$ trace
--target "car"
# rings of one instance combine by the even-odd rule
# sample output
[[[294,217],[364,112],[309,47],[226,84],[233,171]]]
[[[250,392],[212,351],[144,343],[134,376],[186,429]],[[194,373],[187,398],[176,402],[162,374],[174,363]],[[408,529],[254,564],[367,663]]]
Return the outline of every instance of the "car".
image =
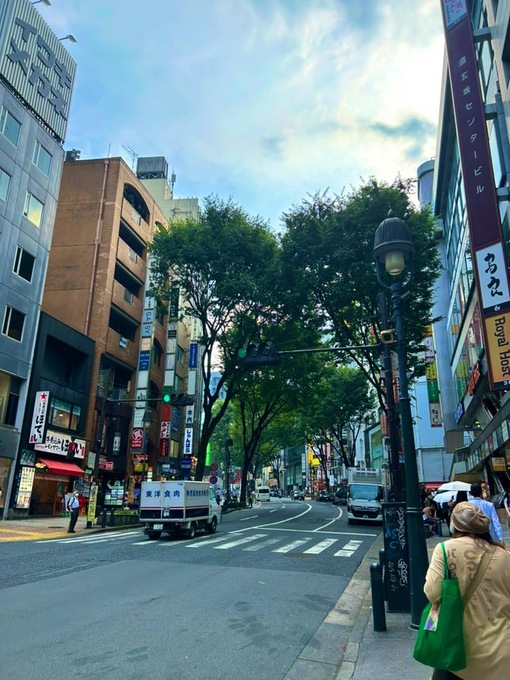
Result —
[[[335,493],[332,500],[333,504],[344,505],[348,504],[347,503],[347,488],[345,487],[341,487],[343,488],[338,489]]]
[[[295,500],[300,500],[304,501],[305,499],[305,495],[303,491],[299,490],[294,490],[291,495],[291,498]]]
[[[271,489],[270,490],[270,496],[273,497],[278,497],[278,489],[274,488],[273,488]]]
[[[331,502],[332,498],[330,494],[328,492],[322,491],[318,493],[316,501],[320,502]]]

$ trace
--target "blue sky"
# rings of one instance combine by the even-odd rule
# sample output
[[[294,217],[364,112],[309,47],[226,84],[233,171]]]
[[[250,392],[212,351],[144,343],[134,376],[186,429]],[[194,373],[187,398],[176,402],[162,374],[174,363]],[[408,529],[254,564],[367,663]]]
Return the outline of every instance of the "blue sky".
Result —
[[[82,159],[122,155],[130,166],[132,160],[125,146],[140,156],[164,155],[176,176],[175,197],[218,195],[226,199],[231,197],[251,214],[259,214],[278,230],[281,214],[316,190],[342,193],[372,176],[382,180],[415,176],[418,164],[435,156],[444,41],[439,0],[170,0],[52,0],[52,7],[36,6],[57,35],[74,34],[78,43],[65,43],[78,65],[65,149],[80,148]]]

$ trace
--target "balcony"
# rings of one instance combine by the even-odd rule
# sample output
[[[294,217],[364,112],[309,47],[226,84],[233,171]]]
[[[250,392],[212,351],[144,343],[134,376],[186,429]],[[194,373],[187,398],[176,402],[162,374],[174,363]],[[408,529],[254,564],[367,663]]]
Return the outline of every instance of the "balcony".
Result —
[[[113,289],[112,302],[114,304],[125,313],[140,323],[142,316],[143,306],[143,302],[126,288],[117,281],[114,281]]]
[[[151,237],[151,231],[150,227],[140,215],[125,198],[124,200],[123,198],[121,216],[128,226],[132,228],[135,233],[141,236],[142,239],[146,242],[150,241]]]
[[[117,259],[123,266],[127,270],[141,281],[145,281],[146,269],[146,263],[142,256],[138,255],[126,242],[119,238],[117,248]]]
[[[133,367],[134,371],[136,367],[138,358],[138,338],[132,341],[128,340],[109,327],[107,334],[106,349],[106,353]]]

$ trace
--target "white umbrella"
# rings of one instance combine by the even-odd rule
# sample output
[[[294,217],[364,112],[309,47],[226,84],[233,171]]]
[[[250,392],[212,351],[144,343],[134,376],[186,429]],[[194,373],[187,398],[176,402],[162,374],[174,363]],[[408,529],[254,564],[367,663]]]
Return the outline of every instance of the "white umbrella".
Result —
[[[471,487],[470,483],[458,481],[449,482],[445,483],[439,487],[438,486],[437,493],[445,491],[451,491],[455,492],[461,490],[466,491],[470,491]]]
[[[449,502],[453,499],[455,502],[457,491],[444,491],[442,492],[436,493],[432,500],[437,503],[441,505]]]

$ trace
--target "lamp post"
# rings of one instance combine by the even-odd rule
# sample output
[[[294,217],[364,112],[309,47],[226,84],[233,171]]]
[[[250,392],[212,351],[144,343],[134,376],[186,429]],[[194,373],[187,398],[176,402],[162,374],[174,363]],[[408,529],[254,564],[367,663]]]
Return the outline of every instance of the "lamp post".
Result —
[[[225,443],[225,456],[226,472],[225,476],[226,492],[226,497],[225,501],[227,510],[229,508],[230,498],[230,470],[232,454],[231,450],[233,445],[233,439],[227,439]]]
[[[149,431],[152,426],[154,418],[152,412],[149,410],[145,410],[142,420],[144,436],[143,445],[143,473],[144,481],[146,481],[147,472],[148,466],[148,442],[149,438],[148,435]]]
[[[403,299],[408,295],[413,274],[412,268],[408,266],[408,275],[404,285],[400,276],[406,268],[406,263],[411,264],[411,259],[416,250],[406,223],[397,217],[390,211],[387,218],[378,227],[375,233],[373,255],[376,264],[378,284],[391,293],[398,359],[400,415],[404,450],[406,490],[406,512],[409,552],[411,615],[411,627],[418,629],[422,610],[425,605],[426,600],[423,590],[428,563],[428,558],[419,492],[419,481],[407,376],[407,355],[404,335],[401,305]],[[396,279],[389,286],[383,282],[383,270]]]

